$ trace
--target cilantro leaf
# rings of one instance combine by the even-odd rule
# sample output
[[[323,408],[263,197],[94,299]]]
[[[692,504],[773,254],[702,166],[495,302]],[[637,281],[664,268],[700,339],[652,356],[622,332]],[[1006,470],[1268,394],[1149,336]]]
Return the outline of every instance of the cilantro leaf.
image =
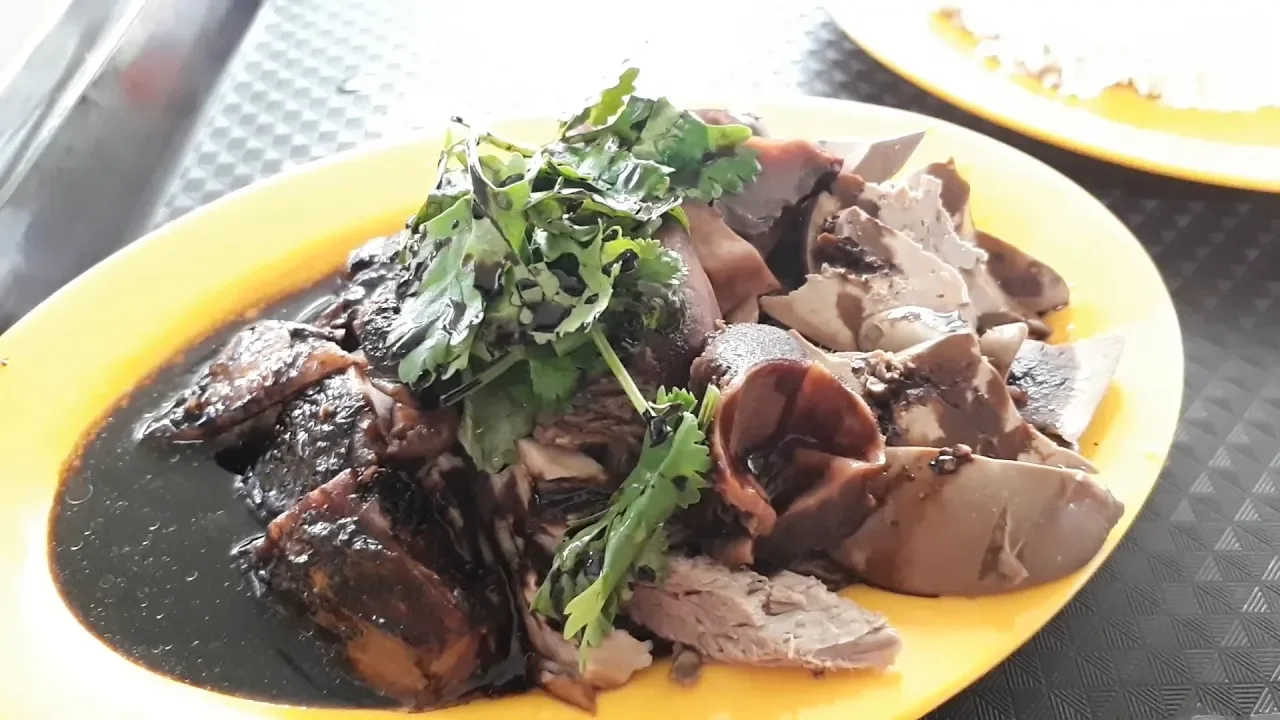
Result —
[[[639,73],[638,68],[630,67],[624,69],[615,85],[603,91],[598,101],[584,109],[563,124],[561,134],[568,130],[572,130],[584,124],[595,127],[607,124],[624,106],[627,100],[635,91],[635,81]]]
[[[693,396],[685,390],[658,393],[659,402],[680,407],[675,430],[659,441],[649,432],[638,463],[617,492],[609,509],[598,519],[566,537],[558,549],[552,568],[534,599],[533,609],[543,615],[564,620],[564,637],[579,640],[585,654],[589,648],[598,646],[612,629],[619,608],[630,597],[632,585],[638,580],[653,582],[664,573],[667,542],[664,524],[675,511],[697,502],[712,464],[703,425],[694,414]],[[715,395],[705,397],[703,415],[710,417]]]
[[[563,356],[552,353],[531,356],[528,361],[531,389],[543,402],[554,404],[564,403],[570,399],[577,388],[581,372],[576,360],[571,354]]]
[[[425,267],[417,294],[406,300],[388,336],[392,347],[404,353],[399,365],[400,380],[410,384],[425,374],[431,380],[447,378],[467,366],[475,333],[485,314],[485,300],[475,285],[477,264],[503,266],[507,261],[508,251],[492,223],[484,220],[472,220],[467,199],[459,199],[453,207],[424,224],[426,240],[436,244],[424,246],[430,251],[422,261]]]
[[[517,461],[517,440],[528,436],[533,429],[539,405],[532,389],[524,380],[523,374],[512,370],[499,379],[481,387],[465,398],[458,436],[461,444],[480,470],[487,472],[496,472]]]

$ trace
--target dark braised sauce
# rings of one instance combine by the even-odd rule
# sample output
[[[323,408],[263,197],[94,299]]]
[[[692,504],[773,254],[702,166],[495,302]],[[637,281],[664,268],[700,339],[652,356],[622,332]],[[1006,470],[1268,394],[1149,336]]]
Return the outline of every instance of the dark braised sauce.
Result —
[[[331,643],[293,616],[252,595],[232,556],[232,546],[263,531],[234,489],[235,476],[220,467],[199,447],[176,451],[138,447],[132,434],[138,422],[184,385],[192,368],[204,361],[243,323],[233,321],[227,330],[219,332],[134,391],[86,442],[79,462],[65,478],[51,518],[51,563],[64,599],[86,627],[114,649],[142,666],[197,686],[268,701],[304,705],[392,707],[396,704],[351,679],[334,655]],[[262,317],[292,318],[334,286],[330,281],[273,305]]]

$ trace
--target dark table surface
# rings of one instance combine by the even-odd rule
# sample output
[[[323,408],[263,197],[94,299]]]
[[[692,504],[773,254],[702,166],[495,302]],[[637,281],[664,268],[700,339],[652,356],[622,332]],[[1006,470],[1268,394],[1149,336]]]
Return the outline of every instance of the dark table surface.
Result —
[[[1132,529],[1103,568],[1063,612],[1014,656],[936,712],[937,718],[1105,718],[1280,717],[1280,372],[1280,241],[1280,197],[1163,179],[1094,161],[1029,140],[957,110],[908,84],[863,54],[814,5],[670,2],[586,5],[569,21],[561,4],[434,3],[409,0],[271,0],[265,4],[223,78],[152,223],[161,223],[255,180],[369,140],[436,122],[444,113],[474,116],[559,110],[586,95],[592,84],[570,86],[527,72],[539,54],[568,52],[600,70],[627,55],[641,64],[645,78],[668,93],[735,96],[804,93],[891,105],[946,119],[997,137],[1048,162],[1087,188],[1126,223],[1154,258],[1175,300],[1185,338],[1186,376],[1183,415],[1162,479]]]

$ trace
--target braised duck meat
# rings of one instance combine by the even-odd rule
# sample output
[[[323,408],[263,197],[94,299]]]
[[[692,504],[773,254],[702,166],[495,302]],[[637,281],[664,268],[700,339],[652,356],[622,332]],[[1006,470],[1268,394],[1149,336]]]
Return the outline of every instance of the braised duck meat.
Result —
[[[444,706],[519,681],[525,669],[518,633],[511,623],[509,590],[489,562],[477,536],[450,519],[455,506],[446,487],[433,487],[392,471],[370,468],[361,472],[346,471],[317,489],[271,523],[264,537],[247,549],[245,560],[257,581],[273,595],[336,637],[353,672],[372,687],[416,709]],[[454,459],[454,471],[465,467]]]
[[[457,417],[452,408],[425,413],[410,405],[401,404],[373,386],[360,368],[353,366],[343,373],[326,378],[299,397],[285,404],[264,452],[239,480],[240,488],[250,506],[268,520],[289,508],[300,498],[346,469],[360,469],[387,463],[422,464],[453,446],[457,436]]]
[[[157,415],[147,420],[140,429],[141,438],[171,442],[196,442],[210,440],[299,395],[313,384],[356,363],[358,359],[338,346],[339,335],[334,332],[296,323],[269,320],[253,324],[237,333],[194,378],[192,384]]]
[[[621,686],[637,671],[652,664],[651,645],[616,627],[601,644],[582,659],[577,643],[565,638],[562,630],[531,609],[541,581],[551,567],[551,557],[569,525],[605,510],[618,483],[609,479],[602,466],[586,455],[526,439],[519,442],[520,463],[490,477],[489,487],[480,491],[485,514],[492,518],[495,541],[511,576],[520,619],[536,654],[534,680],[552,695],[586,710],[594,711],[596,692]]]
[[[831,591],[815,579],[784,570],[768,578],[750,570],[734,570],[705,557],[671,557],[664,583],[637,585],[628,611],[633,619],[659,635],[694,649],[703,659],[734,664],[775,667],[801,667],[816,671],[868,668],[883,669],[891,665],[901,648],[901,640],[884,618]]]
[[[758,177],[744,188],[742,193],[722,198],[715,204],[728,226],[752,244],[763,256],[767,256],[782,238],[788,227],[784,217],[790,210],[798,213],[805,202],[823,187],[839,170],[843,160],[823,151],[810,141],[795,139],[781,140],[753,137],[744,144],[758,154],[762,170]]]

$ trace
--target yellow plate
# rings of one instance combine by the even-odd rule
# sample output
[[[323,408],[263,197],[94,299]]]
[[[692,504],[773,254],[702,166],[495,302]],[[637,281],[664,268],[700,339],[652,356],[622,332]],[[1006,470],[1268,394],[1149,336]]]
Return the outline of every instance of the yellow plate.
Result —
[[[1058,95],[1033,79],[997,73],[994,61],[984,62],[974,54],[976,39],[937,15],[931,15],[925,3],[917,1],[829,0],[826,8],[835,22],[871,56],[920,87],[975,114],[1035,138],[1114,163],[1194,181],[1280,193],[1280,107],[1251,112],[1218,112],[1175,109],[1126,88],[1111,88],[1096,98],[1081,100]]]
[[[397,230],[431,188],[439,143],[435,139],[377,146],[329,160],[242,190],[176,221],[124,249],[64,288],[0,338],[0,483],[0,663],[8,718],[290,718],[320,720],[393,717],[376,711],[304,709],[269,705],[190,687],[135,666],[90,635],[65,608],[53,584],[47,556],[48,518],[60,473],[85,433],[131,388],[184,348],[231,319],[333,273],[350,249],[367,237]],[[805,100],[758,108],[775,134],[810,138],[889,134],[932,128],[917,154],[919,163],[953,156],[973,184],[974,212],[978,225],[1021,246],[1058,269],[1072,285],[1072,306],[1053,319],[1059,341],[1118,331],[1127,338],[1126,355],[1083,448],[1128,510],[1105,548],[1110,553],[1156,481],[1176,423],[1183,382],[1180,333],[1170,298],[1153,264],[1127,229],[1087,192],[1047,166],[1008,146],[954,125],[897,110],[835,101]],[[1101,556],[1080,574],[1033,590],[979,600],[909,598],[857,587],[850,596],[887,615],[905,639],[905,650],[891,672],[834,674],[819,680],[804,672],[712,667],[694,690],[678,689],[658,667],[600,701],[600,718],[651,718],[655,708],[687,719],[804,717],[813,720],[916,718],[966,686],[1018,648],[1063,606],[1101,562]],[[440,718],[574,718],[583,714],[537,693],[446,710]],[[513,123],[504,130],[516,138],[539,140],[554,126],[548,121]]]

